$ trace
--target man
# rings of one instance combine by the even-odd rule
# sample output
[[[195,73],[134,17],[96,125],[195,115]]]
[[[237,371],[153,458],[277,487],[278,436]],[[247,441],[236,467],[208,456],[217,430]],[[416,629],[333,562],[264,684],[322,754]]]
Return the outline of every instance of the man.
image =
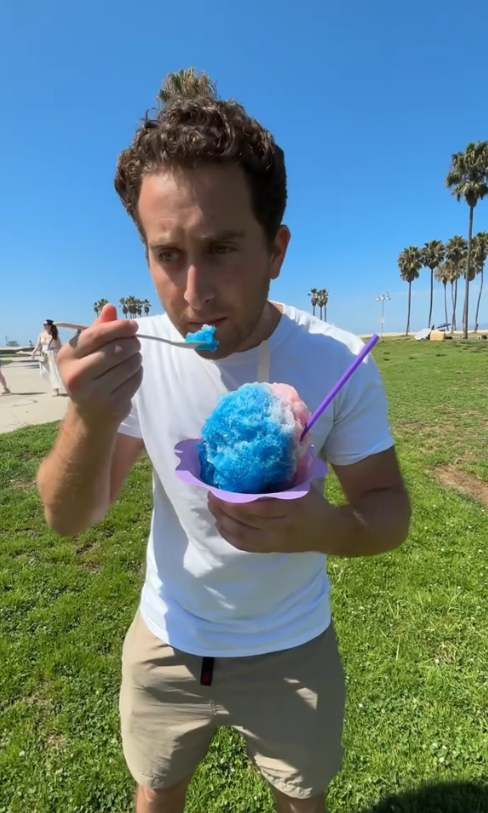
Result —
[[[269,133],[236,103],[204,99],[173,103],[154,120],[146,120],[119,161],[114,185],[144,242],[148,265],[166,315],[134,321],[118,319],[114,306],[106,305],[98,321],[59,353],[59,368],[72,402],[54,448],[39,470],[38,482],[48,523],[63,536],[78,534],[101,520],[110,509],[141,452],[146,449],[154,468],[154,507],[147,553],[147,571],[139,609],[124,643],[120,707],[124,755],[137,785],[137,813],[182,813],[189,782],[219,725],[231,725],[244,736],[250,755],[272,788],[279,813],[324,813],[324,791],[340,767],[345,686],[331,617],[325,555],[372,556],[398,547],[407,537],[410,509],[389,429],[384,389],[373,360],[365,362],[312,431],[314,445],[336,471],[348,504],[333,507],[323,495],[323,482],[300,501],[267,500],[242,506],[229,505],[177,480],[174,445],[198,434],[221,394],[258,379],[292,384],[313,411],[363,346],[360,340],[295,309],[268,300],[270,283],[279,276],[291,235],[283,220],[287,197],[284,155]],[[215,324],[220,348],[214,356],[137,338],[137,331],[176,340],[206,323]]]

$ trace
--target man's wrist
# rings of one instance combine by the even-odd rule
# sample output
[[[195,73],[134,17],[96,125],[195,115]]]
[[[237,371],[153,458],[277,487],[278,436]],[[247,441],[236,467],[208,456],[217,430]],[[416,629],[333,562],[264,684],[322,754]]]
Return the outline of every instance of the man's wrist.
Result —
[[[111,435],[115,438],[118,432],[122,419],[121,417],[107,416],[96,414],[88,410],[84,410],[74,403],[71,403],[68,409],[67,418],[67,422],[69,426],[75,428],[81,433],[92,438],[97,438],[106,437]]]
[[[407,537],[410,518],[410,507],[407,492],[398,490],[384,490],[369,493],[364,496],[358,506],[345,505],[341,506],[333,506],[325,500],[323,528],[319,545],[320,553],[345,557],[372,556],[388,552],[400,546]]]
[[[318,552],[328,555],[348,556],[351,549],[352,540],[357,540],[359,535],[361,535],[361,523],[350,506],[336,506],[324,499],[322,530],[318,544]]]

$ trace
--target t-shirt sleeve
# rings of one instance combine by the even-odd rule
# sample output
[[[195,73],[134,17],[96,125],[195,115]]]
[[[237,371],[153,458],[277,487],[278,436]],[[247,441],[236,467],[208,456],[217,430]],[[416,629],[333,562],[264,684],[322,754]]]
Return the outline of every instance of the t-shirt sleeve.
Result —
[[[355,372],[336,400],[333,427],[326,440],[322,453],[325,459],[333,465],[344,466],[356,463],[370,456],[386,450],[394,446],[394,439],[390,430],[387,401],[384,385],[376,364],[372,356],[368,356]]]
[[[119,433],[133,437],[141,440],[143,437],[139,421],[137,406],[134,399],[132,403],[131,411],[119,427]]]

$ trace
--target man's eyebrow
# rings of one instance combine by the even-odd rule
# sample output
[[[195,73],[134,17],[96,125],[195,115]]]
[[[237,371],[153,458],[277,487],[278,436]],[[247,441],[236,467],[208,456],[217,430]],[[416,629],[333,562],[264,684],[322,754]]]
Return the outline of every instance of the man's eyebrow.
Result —
[[[241,239],[245,237],[245,232],[243,231],[229,229],[218,232],[205,234],[201,236],[204,241],[211,242],[222,241],[236,239]]]
[[[245,238],[245,232],[233,229],[229,229],[218,232],[209,232],[205,234],[200,234],[199,239],[203,242],[211,243],[214,242],[219,242],[229,240],[237,240]],[[171,245],[178,241],[170,233],[166,233],[149,242],[149,248],[153,249]]]

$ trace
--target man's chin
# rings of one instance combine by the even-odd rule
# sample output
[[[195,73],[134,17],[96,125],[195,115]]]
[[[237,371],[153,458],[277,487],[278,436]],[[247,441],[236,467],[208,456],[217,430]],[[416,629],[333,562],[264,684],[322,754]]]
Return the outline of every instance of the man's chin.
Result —
[[[211,360],[215,361],[222,360],[232,355],[236,351],[233,349],[229,350],[226,346],[220,346],[217,350],[213,352],[207,351],[197,350],[198,355],[203,358],[207,360]]]
[[[236,331],[229,329],[231,325],[225,325],[219,330],[218,326],[215,336],[218,346],[215,351],[197,351],[199,355],[203,358],[211,360],[222,360],[238,352],[243,341],[240,341]]]

